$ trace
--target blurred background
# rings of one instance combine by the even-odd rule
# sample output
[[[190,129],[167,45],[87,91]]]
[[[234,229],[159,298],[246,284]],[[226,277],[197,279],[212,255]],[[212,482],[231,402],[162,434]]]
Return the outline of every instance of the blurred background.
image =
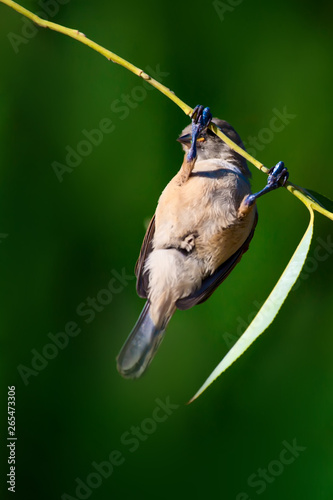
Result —
[[[189,121],[180,109],[155,89],[147,89],[140,79],[81,44],[62,35],[35,27],[5,5],[0,4],[0,166],[1,170],[0,223],[1,295],[1,402],[2,435],[6,437],[6,386],[16,385],[16,498],[52,499],[167,498],[280,499],[324,500],[333,498],[333,346],[332,329],[333,223],[317,213],[313,243],[302,276],[271,328],[191,406],[186,404],[249,323],[272,289],[294,251],[308,223],[307,209],[284,189],[258,200],[259,223],[249,251],[227,280],[206,303],[188,311],[175,313],[159,352],[144,378],[136,381],[123,380],[117,372],[115,358],[144,305],[135,292],[134,267],[149,218],[153,215],[159,194],[183,161],[177,137]],[[251,152],[268,167],[283,159],[295,183],[333,197],[333,174],[331,161],[332,103],[332,5],[326,2],[283,0],[269,3],[265,1],[181,2],[171,5],[149,0],[143,2],[39,1],[23,1],[25,7],[53,21],[78,30],[156,77],[189,105],[208,104],[215,115],[232,123]],[[267,177],[251,167],[255,190],[264,186]],[[8,473],[6,440],[2,443],[3,477]],[[4,495],[10,495],[2,478]]]

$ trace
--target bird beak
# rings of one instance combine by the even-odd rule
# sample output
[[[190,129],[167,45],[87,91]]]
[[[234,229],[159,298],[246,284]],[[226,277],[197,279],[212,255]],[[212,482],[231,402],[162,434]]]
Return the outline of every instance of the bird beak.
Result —
[[[187,134],[178,138],[177,141],[184,145],[189,146],[191,145],[192,138],[191,134]],[[206,140],[202,137],[199,137],[197,140],[197,142],[203,142]]]
[[[182,136],[178,138],[177,137],[177,141],[184,145],[189,146],[191,145],[191,138],[192,140],[191,134],[187,134]]]

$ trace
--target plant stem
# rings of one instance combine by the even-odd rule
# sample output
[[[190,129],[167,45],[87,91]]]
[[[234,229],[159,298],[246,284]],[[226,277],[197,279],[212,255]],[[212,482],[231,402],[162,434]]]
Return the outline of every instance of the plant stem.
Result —
[[[316,202],[306,190],[299,186],[297,186],[292,183],[288,182],[286,186],[287,190],[303,202],[309,209],[311,208],[315,210],[333,221],[333,213],[327,210]]]
[[[193,113],[193,109],[175,95],[175,93],[142,70],[119,56],[86,37],[84,34],[77,30],[67,28],[63,26],[43,19],[11,0],[0,0],[0,2],[8,6],[29,19],[39,26],[50,29],[68,36],[88,46],[105,57],[109,60],[122,66],[146,81],[166,96],[182,109],[185,114],[189,116]],[[307,193],[300,187],[288,182],[286,185],[287,190],[302,201],[303,203],[333,220],[333,214],[322,207]],[[225,142],[231,148],[251,163],[257,168],[267,174],[270,170],[236,144],[224,134],[211,122],[209,128]]]
[[[68,36],[88,46],[105,57],[109,60],[122,66],[146,81],[165,95],[183,110],[184,113],[189,116],[193,113],[193,109],[175,95],[175,93],[142,70],[119,56],[86,37],[83,33],[77,30],[67,28],[63,26],[43,19],[11,0],[0,0],[0,2],[5,4],[21,14],[28,18],[40,27],[48,28],[52,30]],[[209,128],[215,133],[234,150],[263,172],[268,173],[268,169],[236,144],[224,134],[212,123]]]

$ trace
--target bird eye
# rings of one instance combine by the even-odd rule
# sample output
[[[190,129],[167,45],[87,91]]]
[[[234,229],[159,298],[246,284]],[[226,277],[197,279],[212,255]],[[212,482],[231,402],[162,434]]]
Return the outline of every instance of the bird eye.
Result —
[[[199,137],[197,140],[197,142],[205,142],[206,140],[206,138],[204,137]]]

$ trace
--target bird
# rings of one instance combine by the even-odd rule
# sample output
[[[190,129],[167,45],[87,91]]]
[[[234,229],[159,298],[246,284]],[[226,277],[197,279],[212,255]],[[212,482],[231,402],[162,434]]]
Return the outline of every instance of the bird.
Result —
[[[168,324],[176,309],[185,310],[206,301],[231,272],[249,247],[258,221],[256,201],[258,197],[285,184],[289,174],[282,161],[270,170],[266,187],[252,195],[250,183],[251,173],[244,158],[232,149],[208,127],[211,121],[230,139],[245,150],[240,136],[227,121],[212,117],[210,109],[199,105],[194,108],[191,124],[185,127],[178,139],[184,151],[184,160],[180,169],[167,185],[160,196],[155,213],[147,229],[135,268],[137,294],[147,301],[134,327],[117,357],[117,369],[124,378],[139,378],[146,370],[153,358],[164,336]]]

